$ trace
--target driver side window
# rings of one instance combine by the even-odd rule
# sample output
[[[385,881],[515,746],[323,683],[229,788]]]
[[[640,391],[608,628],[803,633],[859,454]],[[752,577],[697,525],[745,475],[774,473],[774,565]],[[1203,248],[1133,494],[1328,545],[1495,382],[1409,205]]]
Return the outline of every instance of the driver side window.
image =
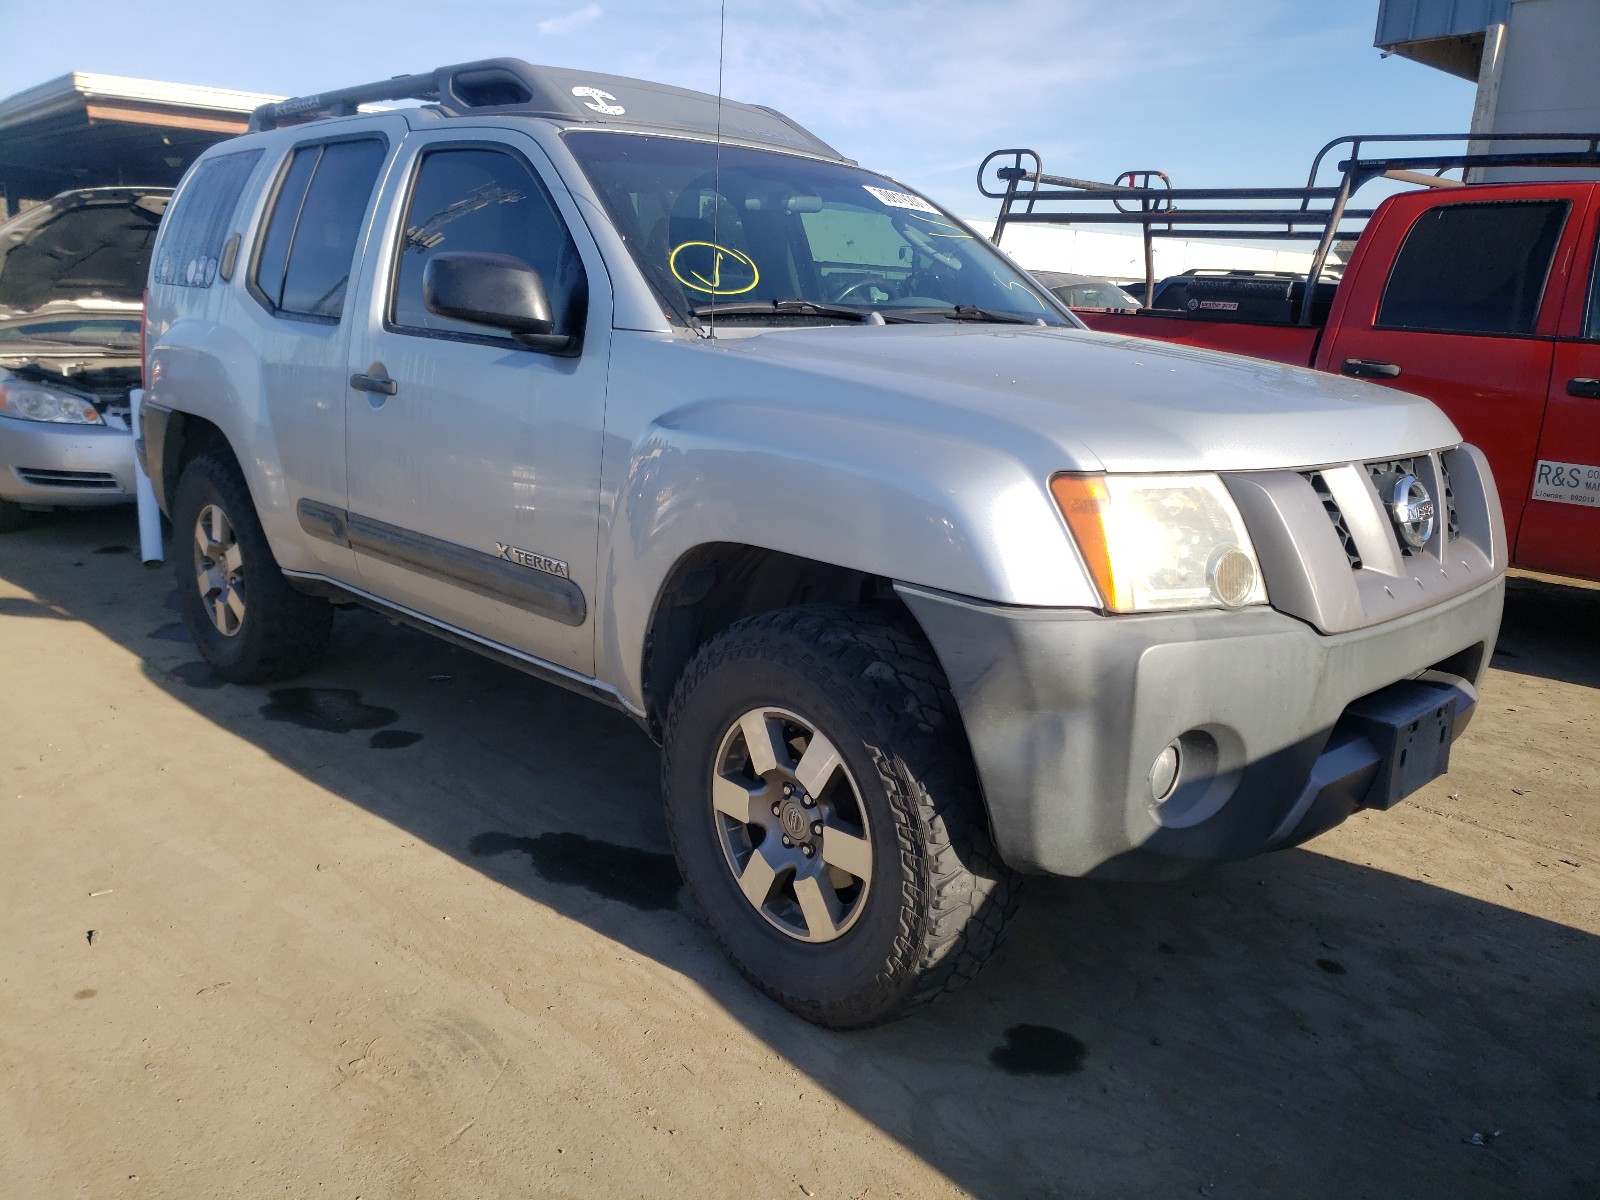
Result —
[[[587,289],[582,264],[565,225],[540,181],[523,161],[506,151],[484,148],[451,148],[425,152],[418,168],[406,212],[390,310],[391,325],[401,331],[429,336],[482,338],[502,342],[512,340],[505,331],[432,313],[425,306],[422,281],[425,268],[434,254],[444,251],[475,251],[509,255],[529,264],[541,275],[559,333],[581,334]]]

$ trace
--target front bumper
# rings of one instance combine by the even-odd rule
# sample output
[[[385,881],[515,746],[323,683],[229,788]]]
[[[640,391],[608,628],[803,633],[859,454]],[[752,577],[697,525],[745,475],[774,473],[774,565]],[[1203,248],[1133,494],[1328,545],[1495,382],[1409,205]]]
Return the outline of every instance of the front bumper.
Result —
[[[132,502],[135,497],[134,441],[130,431],[106,426],[67,425],[0,417],[0,499],[31,506],[90,507]]]
[[[1376,729],[1373,714],[1420,711],[1429,696],[1455,700],[1452,739],[1465,728],[1499,628],[1505,581],[1500,578],[1432,608],[1371,627],[1331,636],[1270,608],[1110,617],[1083,611],[1008,608],[905,585],[897,589],[927,634],[948,676],[973,750],[998,849],[1009,866],[1022,871],[1117,878],[1171,878],[1209,862],[1237,859],[1300,842],[1336,824],[1358,807],[1385,806],[1420,780]],[[1156,801],[1151,768],[1165,747],[1186,735],[1185,761],[1205,772],[1180,784],[1163,804]]]

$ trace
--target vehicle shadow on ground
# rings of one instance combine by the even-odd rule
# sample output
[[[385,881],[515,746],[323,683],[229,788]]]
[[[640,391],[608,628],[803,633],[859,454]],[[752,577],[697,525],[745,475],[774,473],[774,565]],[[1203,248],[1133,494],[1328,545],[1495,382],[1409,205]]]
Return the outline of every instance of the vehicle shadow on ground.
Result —
[[[1508,578],[1505,617],[1492,665],[1507,671],[1600,689],[1600,587],[1538,577],[1514,576]]]
[[[1412,880],[1301,849],[1216,870],[1194,881],[1154,886],[1035,880],[1010,942],[974,984],[900,1024],[851,1035],[828,1033],[793,1018],[746,986],[681,904],[659,811],[656,750],[626,717],[366,613],[341,613],[327,665],[288,688],[239,688],[212,678],[177,623],[170,571],[144,572],[132,554],[92,556],[126,540],[126,523],[91,516],[52,522],[23,537],[52,540],[51,554],[6,555],[0,573],[39,602],[7,607],[6,616],[82,619],[141,659],[148,678],[174,698],[324,787],[515,890],[682,974],[810,1079],[976,1197],[1081,1195],[1080,1181],[1117,1181],[1108,1194],[1132,1196],[1593,1196],[1600,1166],[1600,938]],[[1542,644],[1537,594],[1521,597],[1506,622],[1513,644]],[[1567,669],[1593,676],[1600,657],[1591,645]]]

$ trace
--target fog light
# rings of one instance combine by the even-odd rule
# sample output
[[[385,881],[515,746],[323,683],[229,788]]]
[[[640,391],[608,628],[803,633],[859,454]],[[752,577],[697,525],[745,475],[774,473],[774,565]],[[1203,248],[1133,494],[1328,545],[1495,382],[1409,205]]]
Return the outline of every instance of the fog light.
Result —
[[[1208,581],[1211,591],[1222,604],[1228,607],[1240,607],[1248,601],[1256,584],[1256,567],[1251,557],[1235,547],[1223,550],[1211,560],[1208,570]]]
[[[1179,743],[1175,740],[1162,750],[1155,759],[1150,772],[1150,783],[1153,799],[1158,803],[1165,800],[1171,795],[1179,777],[1181,766],[1181,753]]]

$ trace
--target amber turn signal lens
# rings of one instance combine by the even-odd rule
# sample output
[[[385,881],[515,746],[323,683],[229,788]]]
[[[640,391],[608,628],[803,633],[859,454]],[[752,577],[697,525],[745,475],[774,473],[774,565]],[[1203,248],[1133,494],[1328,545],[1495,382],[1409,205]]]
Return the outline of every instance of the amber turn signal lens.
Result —
[[[1104,603],[1113,610],[1125,610],[1132,607],[1132,595],[1119,594],[1118,583],[1110,552],[1107,524],[1111,501],[1104,477],[1058,474],[1051,478],[1049,487],[1070,530]]]

